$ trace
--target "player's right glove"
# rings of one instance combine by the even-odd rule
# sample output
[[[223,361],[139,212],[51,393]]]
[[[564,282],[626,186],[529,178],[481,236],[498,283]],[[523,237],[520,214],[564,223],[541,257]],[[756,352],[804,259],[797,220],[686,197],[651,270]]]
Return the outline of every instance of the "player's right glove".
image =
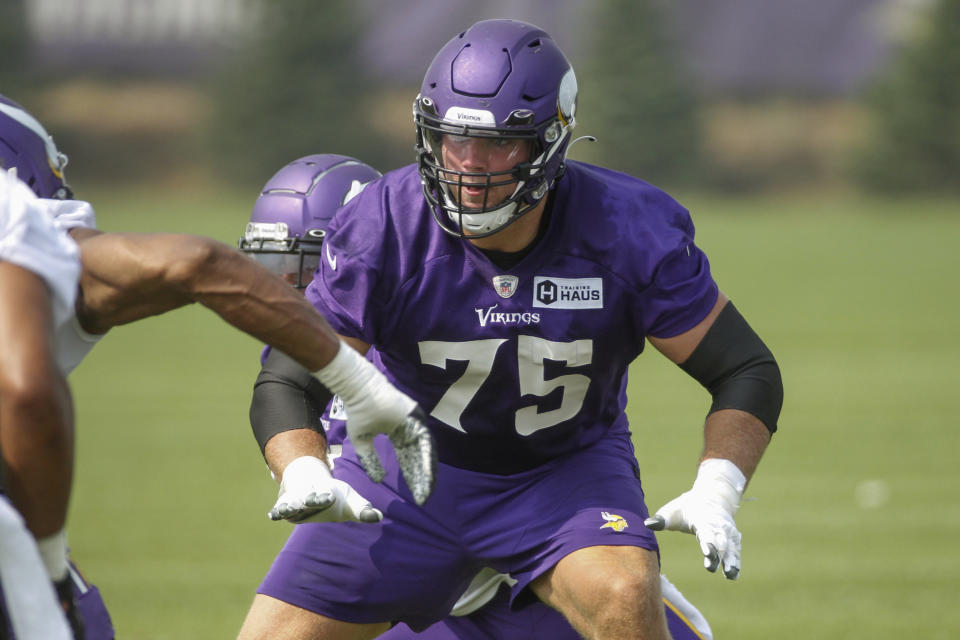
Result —
[[[267,516],[273,521],[284,520],[297,524],[305,522],[334,522],[353,521],[369,523],[379,522],[383,517],[382,513],[348,484],[340,480],[334,479],[328,466],[321,459],[311,456],[301,456],[288,463],[283,472],[278,500]]]
[[[421,506],[432,492],[436,478],[437,456],[432,437],[426,425],[426,417],[415,401],[394,387],[379,370],[352,348],[341,342],[339,351],[330,363],[315,373],[318,378],[329,390],[342,398],[347,414],[347,433],[367,474],[376,482],[381,482],[386,473],[373,444],[374,437],[382,433],[388,436],[395,450],[404,477],[416,503]]]
[[[746,485],[746,477],[731,461],[722,459],[707,459],[700,464],[697,477],[691,489],[661,507],[655,515],[645,520],[645,525],[652,530],[672,530],[695,534],[704,557],[704,568],[714,573],[722,562],[724,576],[732,580],[738,577],[741,565],[741,535],[736,526],[734,518]]]

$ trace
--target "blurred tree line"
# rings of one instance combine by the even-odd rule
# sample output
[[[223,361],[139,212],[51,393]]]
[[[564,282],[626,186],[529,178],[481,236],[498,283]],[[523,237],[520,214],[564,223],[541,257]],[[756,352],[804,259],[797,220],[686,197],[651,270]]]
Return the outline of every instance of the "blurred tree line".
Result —
[[[358,59],[357,45],[362,27],[347,1],[292,0],[265,4],[263,28],[221,83],[213,140],[219,164],[236,178],[262,179],[290,159],[316,151],[350,154],[384,170],[412,162],[412,127],[389,136],[373,134],[371,118],[393,119],[364,105],[380,104],[383,109],[407,109],[407,105],[378,100],[381,89]],[[705,98],[697,93],[669,28],[663,3],[656,0],[598,0],[591,6],[584,59],[574,62],[580,86],[577,135],[596,135],[598,143],[578,143],[571,155],[627,172],[661,186],[762,187],[769,174],[730,180],[705,152],[704,123]],[[960,0],[939,0],[930,17],[928,29],[910,42],[893,65],[878,80],[865,100],[873,124],[869,138],[855,153],[849,176],[867,189],[956,191],[960,172],[960,24]],[[418,87],[410,86],[408,91],[411,101]]]
[[[371,99],[371,89],[357,56],[362,26],[349,0],[286,0],[282,3],[260,2],[262,21],[252,39],[244,45],[215,86],[215,114],[210,129],[210,144],[215,153],[215,164],[228,178],[242,182],[263,182],[283,165],[299,157],[313,153],[337,153],[356,157],[376,167],[399,166],[389,147],[372,138],[364,104]]]
[[[22,85],[25,74],[28,40],[27,31],[25,27],[26,21],[25,7],[21,2],[12,0],[0,2],[0,92],[11,97],[17,95]]]
[[[409,109],[409,105],[379,101],[377,83],[370,80],[357,56],[361,30],[350,2],[337,0],[320,3],[310,0],[288,0],[283,3],[269,3],[258,35],[249,43],[220,83],[211,142],[216,151],[216,162],[231,178],[261,180],[290,160],[309,153],[326,152],[351,155],[384,170],[413,162],[413,125],[394,136],[371,137],[371,118],[397,119],[372,112],[363,105],[382,104],[382,108]],[[577,134],[597,135],[602,153],[578,146],[584,157],[662,184],[694,183],[699,169],[699,129],[697,121],[697,103],[654,2],[631,0],[602,0],[589,12],[596,18],[589,49],[599,53],[575,68],[580,86]],[[411,103],[419,87],[413,85],[406,89]]]
[[[599,141],[582,150],[586,160],[629,173],[659,186],[677,186],[695,184],[701,176],[701,156],[703,133],[699,118],[700,103],[666,22],[662,3],[649,0],[604,0],[594,4],[587,48],[591,55],[575,67],[580,87],[577,133],[595,135]]]
[[[158,129],[134,134],[50,126],[60,146],[72,156],[71,175],[107,175],[115,181],[152,177],[176,165],[210,166],[222,177],[249,190],[294,158],[316,152],[351,154],[385,171],[414,161],[412,120],[408,112],[419,83],[378,78],[360,56],[365,24],[362,10],[348,0],[286,0],[277,4],[266,0],[243,0],[259,10],[260,20],[250,36],[238,41],[223,71],[213,78],[187,79],[210,108],[195,117],[187,142]],[[663,0],[596,0],[584,14],[582,55],[573,61],[581,88],[575,135],[596,135],[598,143],[578,142],[571,156],[622,170],[664,187],[764,188],[778,170],[786,181],[803,175],[793,164],[731,179],[729,166],[719,167],[715,139],[709,149],[707,117],[716,98],[699,95],[672,34]],[[948,191],[960,190],[960,52],[960,0],[935,0],[925,29],[911,39],[863,98],[871,124],[870,133],[855,154],[847,175],[866,189]],[[55,69],[43,76],[32,73],[24,0],[0,1],[0,92],[22,102],[45,122],[44,101],[32,99],[47,84],[75,81],[78,74]],[[102,83],[133,84],[144,79],[88,73]],[[748,120],[745,126],[761,138],[765,134]]]
[[[869,189],[888,192],[905,192],[928,191],[960,193],[960,43],[960,0],[939,0],[929,13],[916,37],[908,42],[886,72],[879,77],[865,97],[872,117],[870,138],[857,155],[853,173],[860,184]]]

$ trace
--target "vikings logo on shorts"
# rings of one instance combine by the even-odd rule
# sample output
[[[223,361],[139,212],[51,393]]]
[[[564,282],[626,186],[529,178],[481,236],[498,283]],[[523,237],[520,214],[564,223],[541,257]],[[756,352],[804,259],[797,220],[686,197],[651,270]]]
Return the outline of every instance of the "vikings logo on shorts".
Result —
[[[602,518],[607,521],[599,528],[611,528],[617,532],[621,532],[629,526],[627,521],[621,516],[603,511],[601,514]]]

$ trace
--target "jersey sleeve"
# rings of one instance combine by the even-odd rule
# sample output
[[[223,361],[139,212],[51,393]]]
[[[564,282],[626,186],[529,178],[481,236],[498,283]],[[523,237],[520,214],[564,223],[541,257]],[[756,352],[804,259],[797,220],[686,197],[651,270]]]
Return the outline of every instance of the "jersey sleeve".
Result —
[[[661,338],[673,337],[691,329],[706,317],[716,302],[719,292],[711,273],[708,257],[694,242],[694,227],[688,211],[670,199],[661,218],[664,223],[656,232],[656,240],[651,242],[657,249],[655,263],[651,265],[648,284],[641,295],[640,312],[646,335]]]
[[[680,334],[692,328],[705,318],[713,307],[719,294],[718,288],[711,276],[707,256],[691,242],[678,248],[666,257],[657,272],[656,278],[647,298],[646,312],[648,317],[648,335],[660,338],[669,338]]]
[[[306,290],[307,299],[327,320],[336,333],[372,344],[376,344],[381,336],[377,320],[387,294],[381,280],[384,244],[383,225],[377,221],[378,203],[376,193],[368,188],[339,211],[331,223],[323,243],[323,257],[311,283]]]
[[[36,274],[44,280],[51,292],[55,323],[59,324],[72,315],[81,268],[78,247],[64,232],[56,228],[50,216],[27,186],[6,172],[0,172],[0,260],[15,264]]]

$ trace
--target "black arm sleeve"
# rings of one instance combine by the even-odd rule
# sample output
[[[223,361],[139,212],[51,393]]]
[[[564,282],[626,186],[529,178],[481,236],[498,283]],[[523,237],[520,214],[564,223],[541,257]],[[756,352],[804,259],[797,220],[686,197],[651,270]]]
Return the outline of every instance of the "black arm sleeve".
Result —
[[[709,414],[724,409],[735,409],[747,412],[761,420],[772,433],[777,430],[777,423],[783,401],[783,387],[779,368],[771,352],[734,306],[729,301],[689,358],[680,367],[711,392],[713,399]]]
[[[323,433],[320,417],[333,394],[308,371],[298,363],[277,349],[271,349],[255,382],[249,415],[251,425],[262,452],[270,438],[279,433],[294,429],[307,428]]]

